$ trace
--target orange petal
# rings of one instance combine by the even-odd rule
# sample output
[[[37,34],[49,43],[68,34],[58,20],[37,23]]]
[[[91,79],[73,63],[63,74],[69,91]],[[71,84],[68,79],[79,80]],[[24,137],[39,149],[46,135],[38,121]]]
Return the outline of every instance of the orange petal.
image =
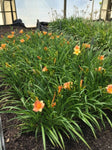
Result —
[[[69,82],[71,81],[64,83],[63,88],[65,89],[69,89],[69,91],[72,84],[73,86],[73,82]]]
[[[62,88],[64,87],[62,86],[58,86],[58,93],[60,93]]]
[[[111,84],[107,86],[107,92],[111,94],[112,94],[112,84]]]
[[[41,112],[45,105],[43,102],[43,101],[36,100],[34,104],[32,105],[34,106],[33,111],[37,112],[40,111]]]
[[[46,66],[41,70],[44,72],[48,71],[47,67]]]

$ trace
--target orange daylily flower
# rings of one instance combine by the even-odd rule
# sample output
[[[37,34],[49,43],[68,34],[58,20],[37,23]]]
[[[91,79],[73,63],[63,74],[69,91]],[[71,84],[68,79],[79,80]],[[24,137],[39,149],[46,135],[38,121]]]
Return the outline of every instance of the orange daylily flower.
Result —
[[[82,47],[86,48],[90,48],[90,44],[84,43],[83,42]]]
[[[59,38],[59,34],[58,36],[55,37]]]
[[[104,60],[104,55],[100,55],[102,56],[98,56],[99,61],[100,60]]]
[[[102,69],[104,68],[100,67],[99,66],[98,71],[102,71]]]
[[[41,70],[44,72],[48,71],[47,67],[46,66]]]
[[[63,90],[63,86],[58,86],[58,93],[62,92],[61,91],[62,88]]]
[[[80,89],[82,87],[83,81],[81,78],[80,83]]]
[[[55,102],[51,105],[52,107],[56,106],[56,102]]]
[[[106,70],[102,67],[98,67],[98,70],[96,67],[95,70],[101,72],[102,70]]]
[[[23,33],[23,29],[22,28],[19,32],[21,35]]]
[[[71,81],[64,83],[62,87],[61,85],[59,86],[58,87],[58,93],[62,92],[61,91],[61,89],[64,89],[62,88],[70,90],[71,86],[72,84],[73,86],[73,82],[69,82]]]
[[[81,54],[80,48],[77,44],[74,48],[74,50],[73,54],[79,55],[80,52]]]
[[[1,47],[4,49],[6,46],[6,44],[1,44]]]
[[[26,35],[28,41],[31,37],[27,34]]]
[[[13,35],[16,33],[13,31],[10,33]]]
[[[43,30],[43,34],[46,35],[48,33],[44,31]]]
[[[14,37],[13,33],[12,35],[9,35],[6,37],[10,39]]]
[[[67,41],[67,44],[69,44],[69,41]]]
[[[34,104],[32,105],[34,106],[33,109],[34,112],[39,112],[37,111],[42,112],[43,107],[44,109],[45,103],[43,103],[43,101],[36,100]]]
[[[74,48],[74,50],[80,50],[80,48],[77,44]]]
[[[23,43],[26,41],[23,39],[21,39],[20,42]]]
[[[36,57],[41,60],[41,57],[39,56]]]
[[[1,35],[1,39],[2,38],[5,36]]]
[[[46,52],[48,48],[46,47],[44,47],[44,49]]]
[[[56,106],[56,102],[54,102],[56,94],[55,92],[51,103],[51,107],[52,107]]]
[[[49,36],[53,35],[51,34],[53,33],[48,33]]]
[[[50,39],[54,39],[54,36],[51,36]]]
[[[88,44],[87,43],[86,48],[90,48],[90,44]]]
[[[71,81],[64,83],[63,88],[66,89],[70,90],[71,85],[73,85],[73,82],[69,82]]]
[[[107,93],[108,93],[112,94],[112,84],[111,84],[106,87],[107,91]]]
[[[29,37],[28,33],[27,35],[26,33],[26,37]]]

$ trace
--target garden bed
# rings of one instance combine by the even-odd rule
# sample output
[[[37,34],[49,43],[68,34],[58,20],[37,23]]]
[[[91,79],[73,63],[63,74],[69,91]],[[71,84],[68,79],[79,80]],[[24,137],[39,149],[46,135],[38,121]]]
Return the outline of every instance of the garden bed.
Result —
[[[19,133],[19,129],[15,126],[18,125],[18,121],[17,120],[9,122],[10,119],[14,117],[14,115],[12,114],[4,114],[3,116],[2,114],[2,119],[4,135],[5,139],[6,150],[43,150],[43,146],[41,134],[40,137],[39,135],[36,142],[34,135],[35,134],[21,134]],[[96,129],[96,131],[97,139],[95,139],[90,129],[85,125],[81,125],[85,136],[85,140],[87,141],[90,146],[92,150],[112,150],[112,129],[109,124],[108,124],[106,120],[105,121],[106,128],[104,130],[104,127],[100,123],[102,131],[101,132]],[[79,143],[76,142],[71,139],[67,139],[66,137],[65,141],[65,144],[66,150],[89,150],[87,147],[83,142],[79,140]],[[55,148],[50,144],[49,140],[47,140],[47,150],[60,150],[62,149]],[[112,113],[108,112],[109,115],[112,121]]]
[[[10,119],[14,118],[15,115],[13,114],[2,114],[2,123],[4,135],[5,140],[6,150],[43,150],[43,146],[42,139],[41,135],[38,135],[37,141],[35,138],[33,133],[28,133],[20,134],[19,129],[19,127],[15,126],[19,124],[18,120],[13,120],[9,122]],[[95,130],[97,138],[96,140],[93,135],[93,134],[89,128],[84,124],[83,123],[80,125],[83,131],[85,139],[90,146],[92,150],[112,150],[112,129],[105,119],[104,120],[106,126],[105,130],[104,128],[100,121],[98,121],[101,127],[101,132],[96,129]],[[65,142],[65,150],[89,150],[85,144],[80,140],[79,139],[79,143],[78,143],[71,138],[70,139],[64,138]],[[0,27],[0,35],[6,35],[4,34],[9,33],[13,30],[18,31],[21,29],[23,29],[22,27],[18,27],[2,26],[4,27]],[[58,148],[54,148],[50,143],[48,139],[47,140],[47,150],[61,150]],[[105,112],[107,113],[111,121],[112,121],[112,113],[109,111]],[[24,29],[26,32],[33,29]],[[35,30],[34,28],[33,30]]]

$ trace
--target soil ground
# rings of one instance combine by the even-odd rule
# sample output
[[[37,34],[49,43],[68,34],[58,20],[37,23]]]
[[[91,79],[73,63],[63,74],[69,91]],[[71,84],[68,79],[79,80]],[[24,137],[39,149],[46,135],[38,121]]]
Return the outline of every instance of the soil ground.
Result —
[[[4,135],[5,141],[6,150],[43,150],[42,138],[41,135],[38,135],[37,140],[35,138],[33,133],[31,133],[23,134],[19,133],[19,130],[16,125],[18,125],[18,121],[17,120],[8,122],[10,121],[8,120],[14,117],[14,115],[12,114],[3,114],[2,117],[2,123]],[[85,139],[90,146],[92,150],[112,150],[112,129],[106,120],[105,121],[106,128],[104,129],[103,125],[99,122],[101,127],[101,131],[100,132],[97,128],[95,129],[96,133],[97,139],[95,139],[91,131],[86,125],[82,123],[81,125],[84,135]],[[73,138],[67,139],[69,138],[64,137],[65,145],[65,150],[89,150],[85,144],[81,141],[80,140],[77,142],[73,140],[71,139]],[[51,144],[47,138],[47,150],[62,150],[59,148],[54,148]],[[112,121],[112,113],[108,112],[111,119]]]
[[[35,138],[33,133],[22,134],[19,132],[19,128],[15,125],[17,125],[20,123],[16,120],[8,121],[13,118],[14,118],[15,115],[13,114],[2,114],[2,124],[5,142],[6,150],[43,150],[42,138],[41,135],[38,135],[37,141]],[[99,123],[101,127],[101,131],[100,131],[96,128],[95,128],[97,139],[95,139],[91,131],[85,124],[81,123],[81,127],[83,131],[85,139],[90,146],[92,150],[112,150],[112,129],[106,119],[104,119],[104,120],[106,127],[105,129],[99,120]],[[73,138],[68,139],[65,137],[64,136],[65,146],[65,150],[89,150],[85,144],[81,141],[77,142],[73,140],[71,139]],[[15,26],[17,27],[4,26],[0,26],[0,38],[1,36],[1,35],[5,35],[11,32],[11,31],[15,31],[16,32],[23,28],[24,27]],[[54,148],[51,144],[47,138],[47,150],[60,150],[60,148]],[[112,122],[112,112],[108,111],[106,112]],[[30,29],[26,29],[24,28],[25,31],[32,30],[30,27]],[[2,40],[1,37],[0,40]]]

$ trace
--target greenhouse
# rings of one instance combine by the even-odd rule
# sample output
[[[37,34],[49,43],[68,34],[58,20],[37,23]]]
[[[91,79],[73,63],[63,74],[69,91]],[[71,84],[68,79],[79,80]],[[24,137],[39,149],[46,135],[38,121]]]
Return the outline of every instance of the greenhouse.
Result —
[[[112,0],[40,0],[0,0],[0,150],[112,150]]]
[[[96,12],[96,7],[98,11],[100,9],[100,5],[95,1],[89,1],[85,3],[81,6],[79,7],[77,0],[76,1],[70,0],[65,1],[55,0],[54,1],[50,0],[44,0],[40,1],[34,0],[32,1],[24,0],[21,4],[20,0],[0,0],[0,25],[4,25],[11,24],[17,19],[22,19],[26,26],[35,26],[36,24],[36,20],[38,19],[41,21],[49,22],[54,20],[58,18],[62,18],[66,16],[67,18],[72,16],[79,17],[84,17],[89,18],[91,17],[90,13]],[[93,19],[98,19],[100,15],[100,17],[101,19],[108,20],[111,18],[112,18],[112,1],[103,0],[102,3],[100,14],[99,14],[97,10],[97,14],[94,14]],[[93,7],[93,12],[91,12],[91,7]],[[33,12],[32,10],[33,7]],[[85,14],[84,16],[82,15]]]

